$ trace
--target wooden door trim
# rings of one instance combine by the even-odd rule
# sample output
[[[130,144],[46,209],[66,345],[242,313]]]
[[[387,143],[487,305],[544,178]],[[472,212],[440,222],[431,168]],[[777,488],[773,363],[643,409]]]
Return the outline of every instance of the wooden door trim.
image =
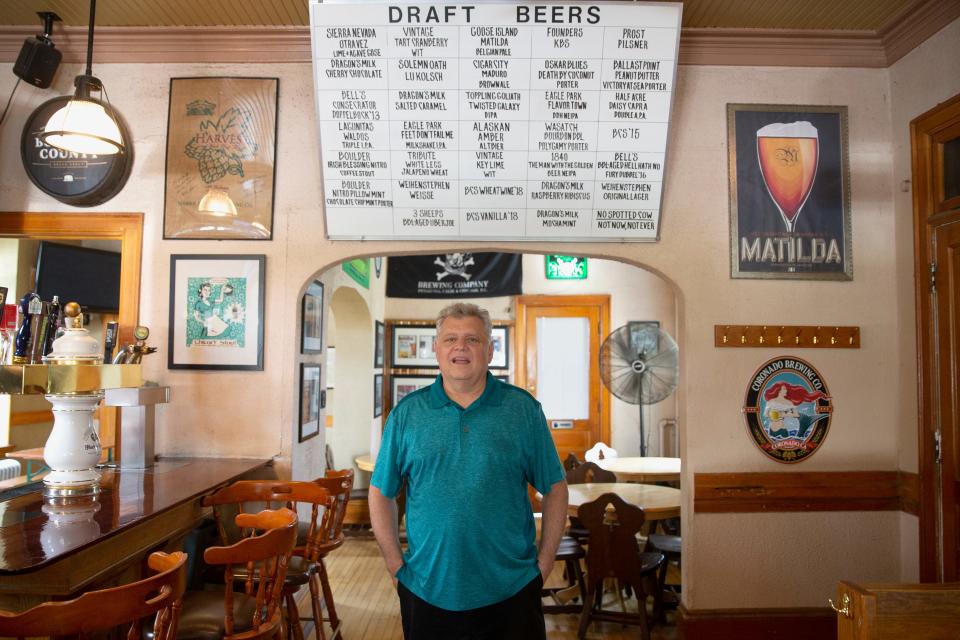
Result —
[[[610,333],[610,295],[519,295],[514,298],[515,319],[514,332],[516,349],[514,362],[515,370],[515,381],[526,381],[527,375],[528,363],[525,357],[527,353],[526,332],[522,329],[526,326],[527,308],[563,306],[599,306],[599,316],[598,320],[601,342]],[[600,381],[600,439],[606,443],[611,444],[611,400],[609,390]]]
[[[940,206],[943,200],[942,184],[937,184],[934,176],[943,174],[934,155],[938,135],[960,122],[960,94],[954,97],[916,118],[910,123],[914,222],[916,332],[918,375],[918,418],[919,518],[919,556],[920,579],[925,582],[937,581],[939,574],[937,558],[937,486],[933,422],[934,382],[931,378],[932,364],[936,357],[931,340],[934,323],[930,301],[929,266],[933,258],[933,239],[936,228],[957,220],[960,216],[944,212]]]

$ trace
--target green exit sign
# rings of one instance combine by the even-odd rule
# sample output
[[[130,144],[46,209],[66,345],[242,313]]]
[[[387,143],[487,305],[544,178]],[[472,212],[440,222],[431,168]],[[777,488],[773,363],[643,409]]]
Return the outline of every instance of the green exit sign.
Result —
[[[558,255],[545,255],[545,274],[547,279],[586,279],[588,271],[587,266],[587,258],[583,257],[578,257]]]

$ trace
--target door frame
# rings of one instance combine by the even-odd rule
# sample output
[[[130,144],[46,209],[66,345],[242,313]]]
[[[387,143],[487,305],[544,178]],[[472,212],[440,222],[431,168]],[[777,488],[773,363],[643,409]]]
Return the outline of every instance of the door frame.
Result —
[[[521,295],[515,297],[515,318],[514,331],[516,348],[515,353],[515,381],[526,381],[526,373],[528,369],[526,331],[527,309],[533,307],[574,306],[600,306],[598,330],[599,334],[599,347],[610,332],[610,295]],[[599,392],[600,440],[612,446],[611,437],[611,393],[599,379]]]
[[[935,444],[934,416],[936,411],[937,386],[933,376],[937,357],[932,337],[935,320],[931,303],[931,266],[935,257],[933,249],[934,237],[938,227],[960,220],[960,197],[944,202],[942,155],[938,154],[939,137],[948,129],[960,125],[960,93],[911,121],[912,183],[914,218],[915,279],[918,380],[918,408],[919,528],[919,558],[920,578],[921,582],[942,582],[944,578],[941,561],[942,533],[940,529],[938,477]]]

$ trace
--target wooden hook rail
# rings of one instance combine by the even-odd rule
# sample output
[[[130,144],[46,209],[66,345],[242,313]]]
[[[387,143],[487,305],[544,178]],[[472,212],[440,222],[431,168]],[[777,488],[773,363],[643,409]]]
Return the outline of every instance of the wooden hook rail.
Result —
[[[860,348],[860,329],[856,326],[759,325],[715,325],[715,347],[759,347],[774,348],[778,347],[797,348]]]

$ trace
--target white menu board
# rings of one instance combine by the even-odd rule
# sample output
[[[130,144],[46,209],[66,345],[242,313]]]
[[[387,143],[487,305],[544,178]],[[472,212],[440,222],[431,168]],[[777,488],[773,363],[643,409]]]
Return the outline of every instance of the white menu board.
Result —
[[[675,77],[682,5],[678,3],[514,4],[433,4],[323,3],[311,0],[311,27],[327,232],[330,239],[643,241],[657,239],[669,117]]]

